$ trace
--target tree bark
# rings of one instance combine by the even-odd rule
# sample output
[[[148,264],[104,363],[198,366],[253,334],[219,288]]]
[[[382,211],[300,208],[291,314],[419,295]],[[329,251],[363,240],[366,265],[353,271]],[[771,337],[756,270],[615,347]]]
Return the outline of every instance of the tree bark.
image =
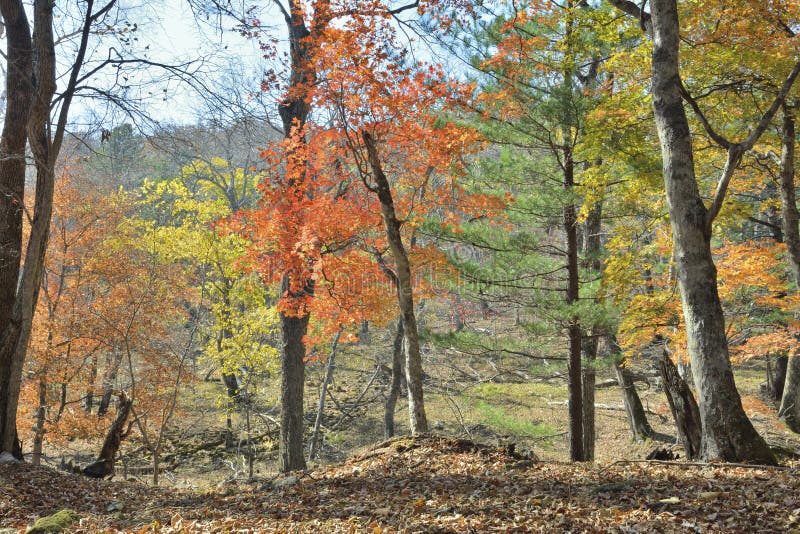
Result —
[[[98,371],[98,360],[99,358],[97,350],[93,352],[91,360],[89,378],[89,384],[86,390],[84,404],[84,409],[87,414],[90,414],[92,410],[94,402],[94,396]]]
[[[622,390],[625,409],[633,439],[637,441],[647,439],[653,436],[653,431],[647,419],[646,414],[632,377],[630,371],[619,362],[615,362],[614,365],[617,380]]]
[[[599,340],[604,327],[592,324],[591,328],[587,328],[587,336],[581,341],[585,364],[582,370],[582,412],[583,440],[584,458],[588,461],[593,461],[595,456],[596,431],[595,426],[595,400],[596,370],[595,365],[599,344]],[[584,246],[584,262],[593,272],[592,276],[602,276],[602,242],[601,238],[602,224],[602,201],[598,201],[590,210],[586,222],[583,242]],[[600,303],[599,299],[595,298],[595,302]]]
[[[404,346],[409,407],[410,428],[412,435],[429,431],[424,405],[423,390],[423,375],[416,316],[414,308],[412,280],[410,263],[401,236],[401,222],[397,219],[391,189],[383,170],[375,142],[365,130],[361,135],[368,152],[368,158],[375,184],[373,190],[379,198],[387,239],[396,266],[398,300],[404,328]]]
[[[788,367],[788,355],[779,355],[775,358],[774,365],[774,370],[771,374],[770,380],[771,384],[771,389],[770,394],[773,400],[779,403],[782,401],[783,393],[785,389],[785,384]]]
[[[688,459],[695,459],[700,456],[702,443],[701,420],[698,406],[690,389],[687,384],[679,374],[677,368],[665,350],[659,362],[659,368],[670,408],[677,427],[678,436]]]
[[[293,314],[280,313],[282,339],[281,362],[282,377],[281,386],[281,422],[279,452],[279,470],[284,472],[306,469],[303,442],[304,427],[303,414],[303,403],[305,364],[305,351],[304,338],[307,332],[309,317],[305,309]],[[299,139],[300,144],[306,142],[302,134],[310,109],[306,88],[314,83],[317,75],[311,59],[312,35],[305,23],[303,3],[289,0],[289,11],[284,13],[289,35],[290,57],[291,64],[289,86],[284,99],[280,102],[278,109],[286,139]],[[314,285],[312,280],[303,281],[302,288],[297,294],[291,291],[291,277],[302,274],[285,272],[281,285],[281,297],[290,300],[301,300],[314,294]],[[328,0],[324,0],[319,3],[312,26],[315,31],[323,31],[330,13]],[[294,189],[306,179],[306,172],[300,172],[288,182],[287,195],[298,194]],[[297,150],[290,148],[286,159],[291,162]],[[293,165],[305,166],[305,161],[298,161]]]
[[[795,121],[793,108],[786,104],[783,107],[782,136],[782,148],[780,170],[783,231],[790,259],[790,265],[796,284],[800,284],[800,214],[796,205],[794,170],[795,140]],[[800,357],[795,353],[790,356],[787,362],[779,412],[778,415],[793,432],[800,433]]]
[[[583,418],[584,414],[583,407],[582,364],[581,360],[582,352],[582,332],[578,317],[574,315],[569,319],[568,330],[569,346],[568,369],[568,376],[569,402],[568,406],[569,418],[570,454],[571,461],[587,461],[584,446]],[[566,234],[567,266],[567,281],[566,302],[569,306],[577,304],[579,297],[579,276],[577,222],[577,211],[574,202],[570,199],[563,212],[564,229]],[[564,190],[570,196],[574,185],[574,164],[571,152],[567,151],[564,155]]]
[[[32,465],[40,465],[42,453],[46,419],[47,405],[47,384],[43,376],[38,383],[38,404],[34,429],[34,436],[33,440],[31,461]]]
[[[332,378],[335,366],[335,359],[338,348],[339,340],[341,336],[341,328],[337,333],[332,343],[331,351],[327,360],[325,374],[321,388],[316,417],[313,429],[310,447],[309,459],[313,459],[317,454],[318,443],[322,418],[323,417],[328,386]]]
[[[281,385],[281,421],[279,451],[280,471],[285,472],[306,469],[304,453],[303,439],[305,428],[303,416],[304,408],[305,347],[303,340],[306,334],[310,317],[307,313],[299,317],[281,313],[280,318],[282,336],[281,365],[282,376]],[[282,294],[289,293],[289,276],[285,275],[281,284]]]
[[[239,380],[235,373],[226,372],[225,367],[225,361],[221,362],[223,368],[221,374],[222,382],[226,389],[228,397],[231,401],[239,401],[240,397],[240,385]],[[231,336],[230,330],[222,329],[218,336],[216,341],[218,353],[221,353],[223,349],[223,341]],[[225,305],[229,310],[230,304],[227,294],[223,297]]]
[[[394,414],[396,407],[397,401],[400,395],[402,386],[404,369],[403,355],[403,348],[404,330],[402,316],[397,320],[397,330],[395,336],[393,345],[392,364],[391,385],[385,405],[384,416],[384,434],[385,440],[395,436]]]
[[[632,434],[633,440],[643,440],[651,437],[654,433],[648,419],[637,390],[630,370],[622,364],[621,360],[615,359],[614,366],[618,383],[622,389],[623,397],[623,401]],[[621,355],[622,351],[614,334],[607,338],[610,350],[615,355]]]
[[[735,385],[729,358],[724,317],[717,289],[717,276],[710,249],[711,222],[719,206],[707,211],[703,203],[695,176],[691,133],[682,100],[678,55],[679,45],[679,20],[676,0],[651,0],[651,9],[654,41],[652,68],[652,90],[654,115],[661,145],[664,180],[672,230],[678,278],[694,381],[699,397],[700,415],[702,423],[702,442],[700,457],[707,460],[717,459],[725,461],[775,464],[775,458],[763,439],[758,435],[744,411]],[[736,153],[729,160],[731,173],[737,161]]]
[[[103,478],[113,473],[116,455],[120,447],[122,440],[125,436],[125,426],[130,415],[133,403],[134,402],[123,393],[120,397],[120,402],[116,417],[105,438],[99,455],[97,461],[87,466],[83,471],[84,475],[94,478]]]
[[[1,0],[0,7],[6,38],[6,105],[2,137],[0,141],[0,448],[0,452],[14,452],[19,450],[16,429],[16,410],[21,378],[22,362],[18,361],[16,348],[20,325],[14,314],[20,271],[22,252],[22,216],[24,204],[25,170],[25,149],[27,141],[27,127],[33,95],[32,63],[33,57],[31,33],[23,2],[19,0]]]
[[[104,373],[102,385],[102,390],[98,408],[98,416],[102,416],[106,414],[109,408],[113,394],[114,387],[123,359],[123,353],[119,350],[115,350],[112,357],[111,354],[107,359],[107,367]]]

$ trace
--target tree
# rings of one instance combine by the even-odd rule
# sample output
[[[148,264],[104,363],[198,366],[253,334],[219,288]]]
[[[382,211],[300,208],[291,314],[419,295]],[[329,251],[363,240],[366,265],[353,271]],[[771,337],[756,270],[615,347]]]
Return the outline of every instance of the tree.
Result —
[[[773,464],[775,459],[765,442],[754,430],[741,405],[741,400],[736,390],[730,365],[724,318],[717,289],[716,273],[710,247],[712,224],[722,205],[727,187],[744,151],[750,149],[766,128],[800,71],[800,63],[794,68],[771,107],[747,139],[739,144],[719,139],[727,145],[728,158],[711,205],[707,208],[703,203],[695,176],[691,131],[682,100],[686,93],[681,83],[678,59],[680,25],[676,0],[653,0],[651,13],[654,40],[652,74],[653,107],[662,150],[664,177],[674,241],[676,263],[688,345],[695,385],[699,395],[700,414],[703,428],[701,458]]]
[[[94,89],[87,81],[108,65],[113,65],[120,69],[129,62],[122,58],[114,47],[110,47],[112,54],[87,67],[87,56],[96,48],[89,43],[93,36],[126,39],[122,34],[130,31],[116,28],[113,19],[116,0],[95,5],[94,0],[64,11],[69,16],[58,19],[75,21],[76,27],[66,28],[63,36],[57,36],[54,27],[55,2],[48,0],[34,0],[32,28],[27,16],[24,1],[7,0],[0,3],[0,14],[5,22],[7,46],[6,64],[7,101],[0,152],[0,187],[3,191],[3,223],[0,230],[0,300],[3,311],[0,315],[0,450],[20,457],[21,452],[16,436],[16,415],[22,370],[37,302],[51,217],[56,164],[63,144],[72,101],[80,89]],[[29,218],[31,226],[24,253],[22,236],[25,174],[25,144],[30,146],[36,173],[33,212]],[[56,42],[74,46],[68,55],[66,72],[57,72]],[[57,78],[64,80],[60,93],[56,96]],[[103,95],[117,101],[110,92],[99,90]]]
[[[94,189],[83,174],[80,165],[61,171],[56,184],[53,220],[31,339],[24,368],[23,391],[33,385],[38,390],[36,403],[20,406],[21,412],[36,406],[36,413],[33,434],[32,462],[38,465],[45,436],[51,430],[56,430],[59,439],[74,437],[82,434],[97,422],[81,415],[82,410],[74,410],[73,405],[83,402],[91,406],[98,353],[102,350],[103,343],[94,338],[87,313],[94,304],[92,288],[98,281],[91,269],[91,262],[106,236],[119,223],[122,213],[117,204],[119,197],[112,192]]]
[[[480,189],[505,189],[515,198],[507,216],[514,233],[474,225],[466,241],[488,258],[476,268],[480,291],[496,301],[505,297],[525,306],[540,325],[544,314],[554,315],[567,339],[571,458],[580,462],[594,457],[594,368],[600,334],[605,328],[601,307],[584,305],[595,293],[601,268],[600,239],[602,193],[590,197],[583,187],[588,170],[602,159],[582,159],[586,121],[600,94],[598,89],[603,78],[600,56],[603,45],[592,29],[605,24],[608,14],[577,1],[560,4],[534,2],[508,8],[507,12],[477,17],[464,44],[479,51],[472,56],[472,64],[480,73],[481,91],[474,105],[482,134],[498,146],[499,153],[482,158],[482,175],[476,174]],[[581,209],[590,215],[584,225],[578,216]],[[551,230],[559,220],[558,234]]]
[[[304,340],[309,330],[310,312],[320,278],[313,275],[324,273],[324,267],[318,264],[320,255],[330,242],[323,237],[331,236],[328,229],[321,230],[316,220],[326,213],[336,213],[328,222],[335,220],[343,214],[348,214],[350,220],[367,212],[358,208],[352,216],[345,210],[330,212],[333,205],[343,206],[343,198],[335,196],[337,190],[349,194],[346,182],[340,174],[338,184],[327,190],[320,187],[320,169],[315,166],[313,153],[308,146],[312,126],[309,121],[314,105],[314,92],[319,86],[321,69],[317,61],[317,54],[333,50],[331,36],[341,37],[337,23],[346,28],[352,22],[381,21],[418,8],[418,3],[392,7],[390,2],[375,0],[360,2],[322,0],[313,2],[289,0],[286,4],[275,2],[285,21],[289,39],[289,63],[284,73],[271,72],[264,84],[268,88],[276,84],[282,91],[278,108],[283,127],[284,141],[265,154],[279,154],[276,159],[282,163],[282,177],[263,187],[262,213],[252,218],[272,231],[265,243],[256,243],[256,248],[273,252],[274,264],[261,270],[271,280],[276,270],[281,272],[279,305],[282,337],[281,358],[282,385],[281,392],[280,470],[285,471],[305,468],[303,441],[303,390],[306,350]],[[357,34],[359,39],[376,39],[376,48],[385,42],[385,36],[377,32]],[[280,223],[265,221],[267,214],[280,217]],[[342,168],[335,164],[332,168],[334,175]],[[347,238],[343,237],[338,243],[347,243]]]
[[[780,189],[782,213],[783,233],[786,241],[792,275],[796,286],[800,286],[800,215],[797,208],[795,192],[795,109],[790,103],[784,103],[781,133],[782,148],[780,162]],[[794,354],[788,359],[785,377],[785,382],[781,388],[782,392],[779,413],[791,430],[800,434],[800,356]]]

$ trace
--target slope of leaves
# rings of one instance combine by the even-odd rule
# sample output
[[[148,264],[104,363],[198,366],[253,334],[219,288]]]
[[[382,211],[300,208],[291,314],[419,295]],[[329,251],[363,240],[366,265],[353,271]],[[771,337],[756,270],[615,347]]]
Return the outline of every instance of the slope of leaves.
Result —
[[[478,445],[465,440],[426,436],[390,440],[343,464],[302,475],[244,485],[220,487],[210,492],[166,491],[130,483],[96,481],[28,465],[0,465],[0,525],[20,528],[38,517],[64,508],[75,509],[81,518],[76,531],[183,532],[265,531],[342,532],[422,532],[509,531],[662,532],[791,531],[800,525],[800,483],[795,467],[782,470],[715,465],[701,466],[627,462],[603,466],[540,462],[496,448]]]

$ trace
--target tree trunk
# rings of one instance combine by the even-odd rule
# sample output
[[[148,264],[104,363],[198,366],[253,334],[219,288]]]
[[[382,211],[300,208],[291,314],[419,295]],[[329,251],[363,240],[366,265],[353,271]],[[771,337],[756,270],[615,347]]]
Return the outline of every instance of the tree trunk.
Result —
[[[416,318],[414,307],[412,281],[410,264],[401,235],[401,223],[397,218],[390,186],[384,173],[375,143],[370,135],[364,130],[362,137],[368,152],[369,162],[376,185],[373,190],[377,195],[380,201],[387,239],[396,267],[398,301],[403,321],[404,331],[404,346],[409,406],[410,430],[412,435],[429,431],[424,405],[423,392],[423,374]]]
[[[19,324],[13,317],[19,280],[22,254],[22,220],[26,165],[25,154],[27,139],[27,125],[34,92],[32,86],[32,67],[33,55],[30,28],[22,0],[0,0],[0,7],[6,38],[5,56],[6,64],[6,103],[2,137],[0,141],[0,452],[14,452],[19,450],[16,429],[16,413],[21,377],[22,362],[18,361],[16,346],[19,335]]]
[[[16,431],[16,414],[21,382],[22,369],[31,332],[33,317],[40,288],[52,210],[55,158],[58,150],[52,146],[50,135],[50,107],[56,87],[55,76],[55,56],[52,23],[54,4],[47,0],[36,0],[33,5],[34,27],[32,46],[32,75],[35,85],[27,122],[28,138],[36,170],[36,183],[33,212],[25,255],[25,262],[13,301],[12,318],[0,341],[0,362],[9,362],[9,377],[6,404],[3,450],[13,450]],[[69,103],[65,101],[64,106],[68,107]]]
[[[384,434],[385,440],[395,436],[394,413],[396,408],[396,404],[401,392],[404,371],[403,358],[403,347],[404,331],[402,317],[397,320],[397,330],[395,336],[393,345],[392,364],[391,385],[385,405],[384,418]]]
[[[593,325],[587,329],[587,336],[582,341],[582,348],[585,364],[582,370],[582,412],[583,449],[585,461],[594,461],[596,436],[595,421],[595,407],[596,361],[600,337],[602,333],[603,327],[598,325]],[[584,247],[584,264],[593,271],[592,275],[600,277],[602,273],[602,242],[601,238],[602,226],[602,201],[597,201],[590,210],[585,224]],[[599,299],[595,296],[595,302],[600,303]]]
[[[308,312],[303,307],[290,315],[281,311],[280,318],[282,338],[281,363],[282,374],[281,389],[281,422],[279,452],[279,469],[283,472],[306,469],[303,442],[303,398],[305,363],[305,350],[304,341],[309,321]],[[314,84],[316,73],[311,57],[313,42],[304,18],[306,14],[299,3],[289,1],[289,11],[285,17],[289,37],[291,69],[288,89],[278,107],[285,139],[305,144],[303,130],[310,111],[310,105],[306,88]],[[281,285],[281,294],[284,299],[301,301],[312,296],[314,292],[313,280],[301,281],[302,289],[296,294],[291,291],[290,276],[302,276],[302,274],[285,272]],[[293,177],[287,182],[286,195],[307,194],[297,189],[307,178],[303,158],[293,157],[298,152],[290,147],[286,160],[299,167],[301,172],[291,172]],[[329,0],[323,0],[317,4],[311,28],[319,32],[324,31],[330,16]],[[298,213],[294,217],[302,218],[304,214]]]
[[[800,217],[796,203],[794,171],[795,137],[795,124],[793,108],[788,105],[783,106],[782,139],[782,149],[780,170],[783,229],[785,240],[789,254],[792,272],[796,284],[800,284]],[[793,432],[800,433],[800,357],[796,353],[789,356],[787,362],[779,412],[778,415]]]
[[[647,419],[646,413],[633,380],[633,377],[629,369],[623,365],[620,359],[622,351],[614,334],[607,337],[609,348],[615,358],[614,363],[614,367],[618,383],[622,390],[623,398],[623,402],[631,431],[634,440],[643,440],[652,437],[654,432]]]
[[[56,88],[53,18],[55,3],[51,0],[33,0],[33,39],[21,0],[0,0],[0,9],[7,38],[7,101],[3,135],[0,145],[0,195],[3,199],[0,209],[7,221],[0,221],[0,254],[16,256],[8,265],[0,255],[0,333],[0,439],[3,451],[17,450],[16,415],[23,364],[30,336],[42,275],[52,212],[55,166],[63,140],[70,106],[84,61],[92,26],[97,17],[93,10],[93,0],[87,0],[79,44],[61,100],[56,124],[51,123],[51,106]],[[24,151],[26,132],[36,170],[36,183],[33,213],[25,256],[25,268],[20,272],[21,233],[20,234],[25,176]]]
[[[680,376],[677,369],[665,350],[659,362],[659,367],[669,405],[676,424],[679,439],[688,459],[695,459],[700,456],[702,439],[701,432],[701,422],[699,409],[692,393],[685,381]]]
[[[44,378],[40,378],[38,385],[38,404],[35,423],[33,431],[34,433],[31,463],[34,465],[40,465],[41,461],[43,442],[45,431],[47,404],[47,384]]]
[[[596,433],[595,426],[595,398],[596,370],[594,366],[596,359],[598,346],[597,337],[582,339],[582,350],[585,362],[582,371],[582,424],[584,461],[594,461]]]
[[[104,372],[101,396],[98,408],[98,415],[102,416],[106,414],[109,408],[118,373],[123,359],[123,354],[120,350],[115,350],[113,356],[107,357],[107,367]]]
[[[235,373],[226,372],[224,358],[221,362],[222,367],[221,378],[227,392],[229,399],[235,402],[239,402],[240,385],[239,381]],[[220,332],[216,340],[216,342],[218,353],[222,353],[223,347],[223,341],[230,338],[231,334],[229,330],[223,328]],[[231,306],[226,287],[223,297],[225,305],[229,310]]]
[[[569,321],[568,330],[569,346],[568,375],[569,401],[568,405],[569,419],[570,457],[571,461],[587,461],[584,447],[583,418],[583,394],[581,361],[582,351],[582,336],[581,327],[577,316],[572,316]],[[579,297],[579,277],[577,223],[577,214],[576,207],[570,198],[563,211],[564,229],[566,234],[567,264],[567,281],[566,302],[569,306],[577,304]],[[564,186],[566,194],[571,195],[574,184],[574,164],[571,153],[567,151],[564,158]]]
[[[87,466],[83,471],[84,475],[94,478],[103,478],[113,473],[116,455],[120,447],[122,440],[125,436],[124,430],[132,408],[133,400],[122,394],[120,397],[120,402],[116,417],[106,436],[97,461]]]
[[[282,374],[281,387],[281,421],[279,451],[280,467],[281,472],[306,469],[304,453],[303,439],[305,427],[303,417],[304,407],[303,401],[304,391],[305,361],[306,350],[303,340],[306,334],[310,316],[306,314],[300,317],[294,316],[281,312],[280,319],[282,336],[281,367]],[[283,279],[281,287],[283,295],[289,291],[289,278],[287,274]]]
[[[780,403],[782,400],[788,368],[788,355],[778,355],[775,359],[775,368],[771,378],[772,386],[772,397],[776,402]]]
[[[89,385],[86,390],[84,405],[84,409],[87,414],[91,413],[94,402],[94,395],[98,371],[98,353],[96,350],[92,356],[90,367]]]
[[[714,215],[705,208],[694,173],[692,138],[682,101],[678,58],[679,40],[677,0],[651,0],[651,7],[654,41],[652,68],[652,89],[654,113],[662,151],[663,171],[673,237],[679,286],[686,328],[688,350],[691,357],[692,372],[699,399],[702,433],[701,457],[706,460],[719,459],[724,461],[775,464],[775,458],[763,439],[757,433],[743,410],[730,365],[724,318],[717,288],[717,278],[710,247],[710,218]]]
[[[325,402],[327,394],[328,386],[333,375],[335,362],[335,358],[341,333],[341,328],[337,333],[332,343],[331,351],[327,359],[325,374],[321,388],[316,417],[310,445],[309,459],[313,459],[317,455],[317,451],[320,429],[325,406]]]
[[[160,463],[160,453],[157,448],[151,452],[153,468],[153,477],[152,481],[154,486],[158,486],[160,481],[159,479]]]
[[[614,366],[618,382],[622,390],[624,404],[633,439],[638,441],[652,437],[653,431],[647,419],[646,414],[632,377],[631,372],[618,361],[615,361]]]

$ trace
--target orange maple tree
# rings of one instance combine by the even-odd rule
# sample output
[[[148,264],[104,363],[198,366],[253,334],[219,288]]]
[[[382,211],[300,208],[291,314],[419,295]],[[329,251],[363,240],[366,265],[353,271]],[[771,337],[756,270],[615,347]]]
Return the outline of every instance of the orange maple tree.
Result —
[[[377,140],[387,174],[392,178],[392,193],[417,275],[417,289],[422,293],[435,290],[430,280],[451,272],[443,252],[416,232],[429,219],[454,227],[461,219],[494,213],[503,205],[496,197],[466,192],[457,182],[466,170],[466,157],[481,145],[477,131],[445,117],[475,88],[449,80],[440,66],[419,63],[410,58],[382,1],[362,2],[337,24],[329,24],[306,39],[313,40],[314,84],[300,88],[315,118],[295,129],[292,135],[262,152],[270,177],[261,184],[263,198],[259,207],[237,223],[253,237],[262,275],[269,283],[277,283],[284,272],[291,272],[289,293],[299,296],[309,279],[314,282],[315,294],[279,300],[280,310],[297,315],[311,313],[316,325],[308,339],[311,344],[326,342],[344,325],[351,340],[363,320],[385,324],[396,297],[378,260],[390,262],[377,199],[361,182],[370,172],[360,132],[367,131]],[[331,7],[331,18],[344,6]]]

